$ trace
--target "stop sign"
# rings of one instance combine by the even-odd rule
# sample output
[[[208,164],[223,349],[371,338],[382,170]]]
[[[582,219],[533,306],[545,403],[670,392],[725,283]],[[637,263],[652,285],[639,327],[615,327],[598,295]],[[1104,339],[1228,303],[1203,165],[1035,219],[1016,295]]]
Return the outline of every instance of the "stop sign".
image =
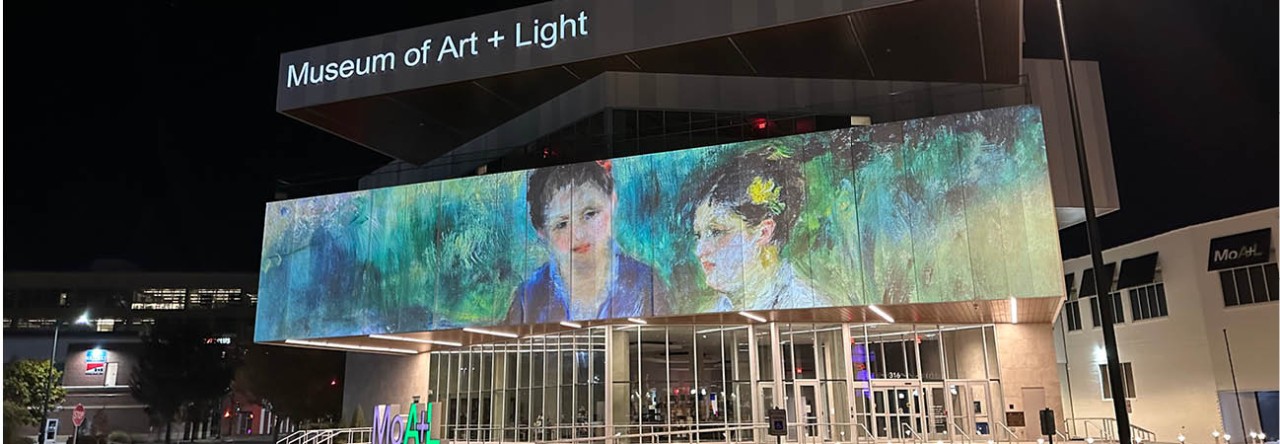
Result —
[[[78,402],[73,411],[72,421],[75,427],[81,426],[84,420],[85,416],[85,410],[83,405]]]

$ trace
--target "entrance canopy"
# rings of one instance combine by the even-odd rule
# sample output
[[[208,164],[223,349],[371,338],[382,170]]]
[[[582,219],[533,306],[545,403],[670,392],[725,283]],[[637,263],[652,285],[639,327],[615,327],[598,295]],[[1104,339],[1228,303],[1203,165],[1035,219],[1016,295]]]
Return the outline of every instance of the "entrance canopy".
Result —
[[[739,76],[932,81],[941,82],[1016,83],[1019,76],[1021,1],[982,0],[978,2],[853,0],[815,2],[710,0],[691,2],[676,0],[563,0],[290,52],[282,55],[278,73],[277,111],[398,159],[421,165],[606,71]]]

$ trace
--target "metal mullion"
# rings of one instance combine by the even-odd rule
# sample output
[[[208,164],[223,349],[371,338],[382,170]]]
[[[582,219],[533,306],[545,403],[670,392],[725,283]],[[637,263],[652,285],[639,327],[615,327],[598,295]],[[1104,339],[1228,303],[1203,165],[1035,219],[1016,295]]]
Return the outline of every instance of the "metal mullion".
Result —
[[[643,406],[644,402],[644,390],[642,378],[642,368],[644,367],[643,352],[643,332],[639,325],[634,327],[637,332],[637,358],[636,373],[633,380],[637,387],[640,404],[637,417],[638,421],[636,429],[639,433],[643,433],[645,423],[644,418]],[[628,383],[628,402],[630,402],[631,391],[630,390],[630,383]],[[643,435],[639,440],[643,443]]]
[[[672,429],[671,415],[672,417],[672,379],[670,367],[670,327],[664,326],[663,331],[665,356],[663,360],[666,374],[664,391],[666,396],[666,411],[663,413],[665,425],[665,431],[669,433]]]
[[[454,371],[450,371],[453,367],[453,362],[455,354],[451,353],[446,355],[447,358],[443,365],[445,369],[445,396],[443,401],[443,405],[446,409],[446,418],[448,423],[446,427],[447,436],[453,432],[453,427],[455,422],[454,409],[450,404],[450,398],[452,398],[456,391],[454,388]]]
[[[796,345],[795,336],[792,332],[794,328],[794,324],[788,323],[787,332],[787,339],[788,345],[785,350],[791,358],[791,368],[783,371],[790,370],[792,374],[791,389],[796,396],[791,397],[794,408],[796,423],[796,436],[797,442],[801,443],[805,442],[804,435],[807,434],[807,427],[803,427],[808,422],[801,409],[802,401],[799,374],[795,371],[798,364],[795,351]],[[785,378],[785,374],[781,374],[784,390],[786,385]],[[781,348],[781,334],[778,337],[778,343]],[[786,393],[783,393],[785,399]]]
[[[603,429],[606,444],[614,444],[613,436],[615,432],[615,420],[613,410],[614,401],[613,396],[615,382],[613,373],[609,367],[610,363],[614,361],[614,344],[615,328],[611,326],[604,326],[604,352],[605,365],[603,382],[605,386],[603,393],[605,409],[602,413]],[[591,410],[595,409],[594,397],[591,404]],[[594,427],[591,427],[592,435],[594,439]],[[594,357],[590,363],[594,367]]]
[[[556,440],[560,439],[560,435],[563,429],[563,424],[561,420],[562,406],[563,402],[562,395],[563,376],[564,374],[562,354],[563,354],[563,339],[561,335],[552,335],[547,338],[554,338],[555,344],[548,347],[548,354],[553,353],[549,350],[554,350],[556,372],[554,378],[555,382],[554,387],[555,411],[556,425],[552,432]]]
[[[511,430],[512,442],[519,442],[520,424],[520,389],[522,386],[519,376],[523,365],[519,343],[518,339],[512,348],[511,346],[506,352],[512,356],[511,360],[508,363],[509,367],[507,371],[514,373],[507,388],[510,392],[510,398],[512,402],[510,406],[510,413],[505,417],[510,418],[510,423],[505,426]]]
[[[577,364],[579,353],[579,340],[577,329],[567,334],[571,337],[569,349],[571,368],[569,378],[570,410],[569,413],[569,431],[570,439],[577,439],[577,411],[579,371],[579,366]]]
[[[698,397],[699,383],[699,375],[701,368],[701,360],[698,351],[698,341],[697,324],[689,327],[692,334],[692,342],[693,346],[690,358],[690,370],[693,376],[693,382],[692,389],[694,392],[690,394],[693,401],[693,417],[691,423],[691,430],[697,430],[701,420],[700,411],[700,402]],[[694,432],[690,441],[694,442],[699,442],[699,434]]]
[[[764,419],[761,413],[762,397],[762,391],[759,387],[759,362],[757,346],[756,342],[755,325],[748,325],[746,337],[747,337],[748,353],[748,373],[750,392],[753,408],[751,417],[748,422],[753,423],[759,418]],[[752,437],[757,442],[763,442],[763,436],[753,430]]]
[[[841,323],[841,347],[848,358],[844,358],[844,378],[846,382],[846,397],[849,401],[848,412],[842,412],[840,416],[849,418],[850,424],[848,428],[856,443],[858,432],[857,425],[858,404],[855,397],[855,391],[854,384],[856,383],[853,371],[853,352],[852,348],[854,344],[850,331],[851,325]]]
[[[920,343],[915,339],[920,336],[916,324],[911,324],[911,336],[906,343],[914,348],[916,377],[919,394],[918,398],[912,400],[917,408],[923,407],[924,411],[918,417],[919,421],[915,425],[917,429],[924,429],[928,421],[927,415],[931,414],[928,410],[927,394],[923,382],[923,368],[921,364],[921,358]],[[929,439],[933,433],[927,430],[925,431],[925,439]]]
[[[873,442],[877,440],[878,436],[878,430],[876,426],[879,420],[876,409],[877,405],[873,383],[874,375],[869,363],[864,363],[867,367],[867,374],[866,389],[869,396],[868,400],[869,407],[869,411],[867,416],[869,420],[868,428],[872,430],[872,437]],[[861,325],[862,335],[861,342],[869,356],[870,352],[868,338],[869,333],[865,324]]]
[[[466,416],[466,421],[463,421],[466,429],[464,436],[466,442],[470,442],[473,431],[473,423],[478,422],[471,414],[472,409],[475,405],[478,392],[477,388],[473,387],[472,381],[479,378],[473,375],[475,371],[474,361],[478,358],[480,353],[473,350],[467,352],[467,363],[465,368],[467,372],[466,383],[467,383],[466,398],[466,404],[462,413]]]
[[[721,366],[721,386],[723,397],[722,402],[725,408],[724,420],[719,422],[727,425],[728,421],[727,406],[728,408],[729,395],[732,389],[729,387],[728,372],[724,365],[725,359],[724,360],[725,330],[722,329],[719,333],[720,338],[719,345],[720,357],[719,361]],[[730,435],[726,430],[726,441]],[[732,387],[736,390],[736,384]],[[736,348],[734,352],[736,355]]]

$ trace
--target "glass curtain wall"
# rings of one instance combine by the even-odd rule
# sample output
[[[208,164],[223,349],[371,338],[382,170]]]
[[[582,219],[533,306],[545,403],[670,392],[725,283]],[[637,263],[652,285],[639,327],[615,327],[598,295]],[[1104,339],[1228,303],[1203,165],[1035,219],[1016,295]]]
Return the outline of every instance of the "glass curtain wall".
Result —
[[[911,439],[972,440],[980,439],[1006,439],[997,423],[1003,419],[1001,386],[996,355],[994,330],[992,326],[898,325],[869,324],[850,326],[850,353],[853,372],[854,433],[864,437]]]
[[[441,436],[457,442],[540,442],[604,436],[605,410],[605,329],[596,328],[527,338],[511,342],[471,346],[457,351],[431,353],[429,384],[432,389],[428,398],[442,415]]]
[[[992,326],[775,323],[744,325],[626,325],[589,328],[431,354],[429,402],[436,403],[442,436],[456,442],[537,442],[592,440],[631,443],[668,442],[773,442],[763,433],[765,412],[775,406],[788,410],[788,442],[849,442],[878,438],[949,440],[1004,439],[996,422],[1004,417]]]

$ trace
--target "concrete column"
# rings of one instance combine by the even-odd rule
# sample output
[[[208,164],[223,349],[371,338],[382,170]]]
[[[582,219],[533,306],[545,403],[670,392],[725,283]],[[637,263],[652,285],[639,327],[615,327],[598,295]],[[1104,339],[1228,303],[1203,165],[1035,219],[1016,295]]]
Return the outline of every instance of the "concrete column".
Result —
[[[994,329],[999,371],[1003,389],[1005,411],[1023,411],[1030,426],[1034,423],[1033,418],[1038,412],[1026,411],[1023,397],[1024,389],[1043,389],[1045,406],[1054,410],[1056,420],[1063,418],[1064,413],[1053,342],[1052,324],[997,324]],[[1020,430],[1014,428],[1023,438],[1032,439],[1039,435],[1039,430]]]

